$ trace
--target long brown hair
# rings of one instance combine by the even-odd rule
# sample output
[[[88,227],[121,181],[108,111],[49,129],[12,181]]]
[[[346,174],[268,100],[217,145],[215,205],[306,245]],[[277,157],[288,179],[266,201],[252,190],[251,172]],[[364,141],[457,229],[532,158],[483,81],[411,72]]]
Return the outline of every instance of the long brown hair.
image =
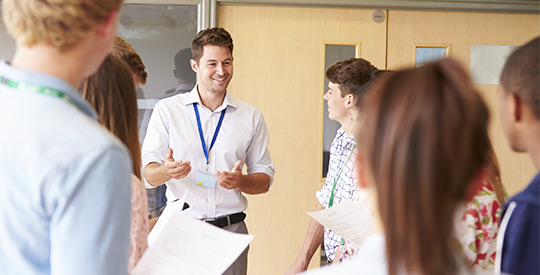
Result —
[[[496,155],[492,146],[491,142],[490,142],[487,154],[488,179],[495,193],[498,200],[501,205],[505,202],[507,198],[507,194],[501,180],[500,167]]]
[[[81,86],[80,91],[82,95],[94,108],[98,115],[98,121],[125,144],[129,150],[131,154],[133,165],[133,172],[140,180],[141,176],[141,154],[138,134],[137,109],[136,93],[130,69],[124,62],[119,59],[109,55],[95,74],[84,80]]]
[[[453,217],[457,205],[465,199],[466,192],[473,179],[485,164],[489,142],[487,130],[489,115],[487,107],[480,96],[473,88],[467,75],[456,61],[445,59],[419,68],[387,73],[374,86],[365,103],[366,120],[357,138],[363,159],[364,168],[376,191],[378,211],[380,215],[386,240],[386,251],[389,274],[397,274],[400,269],[407,273],[430,274],[455,274],[459,268],[458,259],[452,243]]]

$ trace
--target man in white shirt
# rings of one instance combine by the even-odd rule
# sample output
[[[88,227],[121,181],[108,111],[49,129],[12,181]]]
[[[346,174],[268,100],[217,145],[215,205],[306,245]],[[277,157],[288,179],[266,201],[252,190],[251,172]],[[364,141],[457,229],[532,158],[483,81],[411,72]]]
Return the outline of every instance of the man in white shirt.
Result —
[[[231,35],[223,28],[212,28],[201,31],[194,39],[192,45],[193,58],[190,62],[193,70],[197,73],[197,85],[188,93],[176,95],[162,100],[157,103],[149,123],[147,134],[142,147],[142,155],[145,179],[152,187],[167,184],[167,199],[171,201],[187,194],[186,200],[190,205],[187,213],[230,231],[240,233],[247,233],[243,212],[247,206],[247,201],[242,193],[258,194],[267,192],[272,182],[274,170],[267,146],[269,141],[268,131],[261,112],[254,107],[227,94],[227,87],[233,75],[233,45]],[[239,258],[224,274],[247,274],[247,249]],[[245,164],[247,168],[247,175],[243,175],[241,167]]]

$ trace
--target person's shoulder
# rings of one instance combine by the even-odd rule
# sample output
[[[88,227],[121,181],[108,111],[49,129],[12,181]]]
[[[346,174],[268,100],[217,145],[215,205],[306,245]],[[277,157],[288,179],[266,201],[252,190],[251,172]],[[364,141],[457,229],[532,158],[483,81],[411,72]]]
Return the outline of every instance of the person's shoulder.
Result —
[[[178,94],[172,96],[161,99],[156,103],[154,107],[154,111],[163,112],[170,112],[173,110],[177,110],[185,106],[188,99],[186,97],[187,94]]]
[[[516,202],[518,204],[529,204],[534,206],[538,208],[540,207],[540,173],[535,176],[535,177],[524,190],[515,195],[509,199],[508,203],[512,202]]]
[[[235,97],[228,95],[228,101],[230,106],[232,106],[241,113],[248,113],[252,115],[254,117],[262,117],[262,113],[257,107]]]
[[[256,107],[242,100],[231,95],[227,94],[226,96],[226,100],[227,100],[229,105],[239,108],[253,109],[257,109]]]
[[[44,106],[48,111],[41,114],[40,118],[31,120],[25,119],[28,124],[23,131],[26,133],[41,132],[40,138],[30,138],[25,140],[29,144],[35,144],[40,146],[43,154],[50,154],[49,157],[57,156],[58,159],[80,158],[86,155],[92,155],[99,152],[111,150],[126,154],[125,147],[122,142],[101,125],[93,118],[71,106],[67,106],[63,102],[59,101],[56,105]],[[59,111],[49,111],[55,108]]]

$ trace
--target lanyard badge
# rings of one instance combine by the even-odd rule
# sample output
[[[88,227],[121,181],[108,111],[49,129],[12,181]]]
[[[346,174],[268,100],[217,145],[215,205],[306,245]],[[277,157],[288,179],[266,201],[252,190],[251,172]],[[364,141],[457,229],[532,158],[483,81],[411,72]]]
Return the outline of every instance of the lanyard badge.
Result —
[[[196,176],[196,184],[202,186],[214,189],[217,183],[217,179],[214,172],[214,168],[209,164],[209,151],[213,148],[224,118],[227,109],[222,110],[216,129],[214,134],[209,148],[207,149],[202,129],[202,127],[198,110],[198,103],[194,103],[194,111],[196,116],[198,129],[202,147],[206,160],[206,164],[204,168],[199,170]]]

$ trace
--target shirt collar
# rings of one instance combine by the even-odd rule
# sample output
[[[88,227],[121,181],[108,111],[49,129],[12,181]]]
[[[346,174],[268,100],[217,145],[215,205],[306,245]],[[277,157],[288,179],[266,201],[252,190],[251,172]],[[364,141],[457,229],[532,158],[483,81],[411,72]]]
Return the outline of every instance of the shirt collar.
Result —
[[[187,98],[185,102],[185,106],[186,105],[197,103],[200,105],[202,105],[200,97],[198,91],[198,85],[195,85],[191,91],[187,94]],[[234,108],[237,109],[238,103],[236,99],[228,94],[228,92],[227,91],[223,102],[221,106],[218,107],[215,111],[215,112],[219,112],[229,106]]]
[[[348,141],[349,143],[351,140],[354,141],[354,135],[350,134],[349,134],[341,127],[340,127],[337,132],[337,135],[339,139],[343,139]]]
[[[18,82],[31,83],[31,84],[40,85],[63,92],[65,95],[69,97],[79,110],[96,120],[97,120],[97,115],[94,110],[82,97],[79,93],[72,85],[61,79],[53,76],[41,73],[28,71],[12,67],[6,61],[2,60],[0,62],[0,74],[8,79]]]

